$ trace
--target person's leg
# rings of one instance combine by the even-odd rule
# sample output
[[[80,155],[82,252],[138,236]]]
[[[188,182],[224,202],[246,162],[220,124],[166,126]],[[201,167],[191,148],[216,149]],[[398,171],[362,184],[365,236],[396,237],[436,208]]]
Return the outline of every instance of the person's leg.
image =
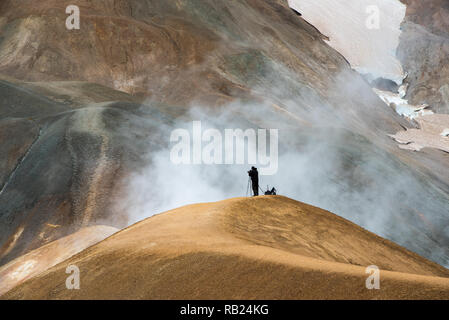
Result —
[[[258,196],[259,195],[258,184],[254,183],[253,182],[252,189],[253,187],[253,192],[254,196]]]

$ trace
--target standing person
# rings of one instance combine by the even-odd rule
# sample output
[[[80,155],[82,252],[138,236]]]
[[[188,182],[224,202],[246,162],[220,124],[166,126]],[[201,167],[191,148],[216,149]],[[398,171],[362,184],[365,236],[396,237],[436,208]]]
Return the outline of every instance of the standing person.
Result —
[[[259,177],[257,168],[256,168],[253,166],[249,172],[248,170],[248,173],[250,177],[252,182],[252,187],[254,197],[259,195]]]

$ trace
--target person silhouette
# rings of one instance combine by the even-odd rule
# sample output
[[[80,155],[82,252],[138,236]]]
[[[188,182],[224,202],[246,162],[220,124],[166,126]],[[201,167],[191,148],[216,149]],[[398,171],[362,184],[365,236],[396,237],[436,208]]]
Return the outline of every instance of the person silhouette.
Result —
[[[253,166],[250,171],[248,171],[249,176],[251,179],[252,184],[253,196],[258,196],[259,194],[259,176],[257,168],[256,168]]]

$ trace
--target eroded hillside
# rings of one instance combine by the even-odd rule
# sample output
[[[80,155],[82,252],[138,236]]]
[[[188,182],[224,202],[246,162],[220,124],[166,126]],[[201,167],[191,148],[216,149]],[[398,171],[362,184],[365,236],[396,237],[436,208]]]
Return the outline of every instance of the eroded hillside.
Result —
[[[4,0],[0,5],[0,72],[4,74],[0,83],[0,147],[8,152],[0,154],[0,265],[25,253],[90,225],[104,224],[123,229],[130,222],[126,209],[117,210],[115,204],[123,200],[127,192],[122,180],[154,163],[153,155],[167,147],[170,133],[181,117],[192,120],[189,110],[197,104],[216,114],[231,109],[232,126],[259,128],[275,127],[281,130],[283,150],[296,152],[292,163],[310,163],[311,176],[305,176],[304,172],[289,170],[286,181],[298,181],[283,188],[293,196],[334,211],[414,251],[443,264],[448,260],[449,235],[446,230],[449,176],[445,166],[448,156],[443,153],[428,152],[419,155],[403,152],[386,136],[410,125],[384,104],[341,55],[327,45],[319,31],[292,12],[286,1],[252,0],[237,1],[189,0],[79,1],[81,12],[81,30],[68,31],[65,26],[67,1],[46,0],[37,2]],[[158,185],[138,191],[150,195],[148,202],[159,196]],[[310,145],[327,147],[310,154]],[[235,193],[242,192],[239,186],[227,185]],[[146,217],[158,212],[142,212]]]
[[[5,299],[259,299],[446,299],[449,295],[449,271],[387,240],[381,238],[331,213],[284,197],[266,196],[251,199],[239,198],[214,203],[198,204],[179,208],[145,220],[124,230],[20,285],[1,297]],[[65,268],[70,265],[76,265],[80,268],[82,283],[80,290],[67,290],[65,286]],[[365,285],[366,279],[365,268],[376,264],[381,270],[381,290],[368,290]]]

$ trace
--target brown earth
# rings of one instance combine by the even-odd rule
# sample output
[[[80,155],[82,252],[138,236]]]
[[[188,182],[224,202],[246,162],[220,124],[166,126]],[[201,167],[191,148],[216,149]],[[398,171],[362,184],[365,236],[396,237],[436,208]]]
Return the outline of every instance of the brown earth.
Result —
[[[383,110],[380,102],[356,73],[351,71],[349,65],[343,57],[324,42],[325,37],[314,27],[293,13],[286,0],[202,1],[191,0],[163,1],[120,0],[78,1],[81,13],[81,30],[67,30],[65,8],[72,3],[68,0],[20,1],[5,0],[0,5],[0,34],[0,72],[21,80],[36,82],[61,81],[86,81],[103,85],[141,97],[149,97],[154,101],[177,105],[185,105],[195,101],[211,106],[222,105],[234,100],[253,98],[260,102],[267,101],[280,109],[288,109],[283,100],[293,92],[299,95],[300,109],[293,111],[299,119],[306,118],[315,104],[307,100],[323,100],[321,104],[330,104],[335,112],[348,108],[357,109],[357,119],[351,119],[354,126],[362,125],[375,129],[398,129],[393,113]],[[372,117],[382,119],[374,126],[361,115],[363,106],[369,109]],[[298,78],[294,85],[283,79],[281,65]],[[353,98],[342,97],[350,90]]]
[[[0,72],[29,81],[80,80],[101,84],[130,93],[144,95],[174,103],[185,102],[195,97],[200,97],[209,102],[228,101],[233,92],[246,96],[245,90],[231,80],[226,65],[234,55],[241,55],[257,41],[262,47],[273,51],[264,53],[295,65],[299,58],[289,47],[295,41],[314,41],[322,37],[319,33],[289,11],[284,1],[248,1],[228,3],[209,1],[127,1],[123,0],[77,1],[81,11],[81,30],[68,31],[65,26],[65,8],[72,3],[68,1],[46,0],[37,2],[26,0],[18,4],[14,1],[7,0],[0,3],[0,31],[3,39],[0,43]],[[326,56],[328,65],[335,71],[342,58]],[[278,24],[287,29],[280,34],[276,31]],[[316,48],[313,54],[324,59],[324,55]],[[301,33],[289,32],[296,28],[304,29]],[[191,81],[185,82],[187,74]]]
[[[264,196],[256,198],[237,198],[214,203],[196,204],[169,211],[138,223],[85,250],[73,257],[26,282],[4,295],[2,299],[449,299],[449,270],[444,268],[327,211],[280,196]],[[81,273],[81,290],[67,290],[65,286],[67,265],[77,265]],[[364,270],[371,265],[377,265],[380,269],[380,290],[368,290],[365,286],[367,275]]]

